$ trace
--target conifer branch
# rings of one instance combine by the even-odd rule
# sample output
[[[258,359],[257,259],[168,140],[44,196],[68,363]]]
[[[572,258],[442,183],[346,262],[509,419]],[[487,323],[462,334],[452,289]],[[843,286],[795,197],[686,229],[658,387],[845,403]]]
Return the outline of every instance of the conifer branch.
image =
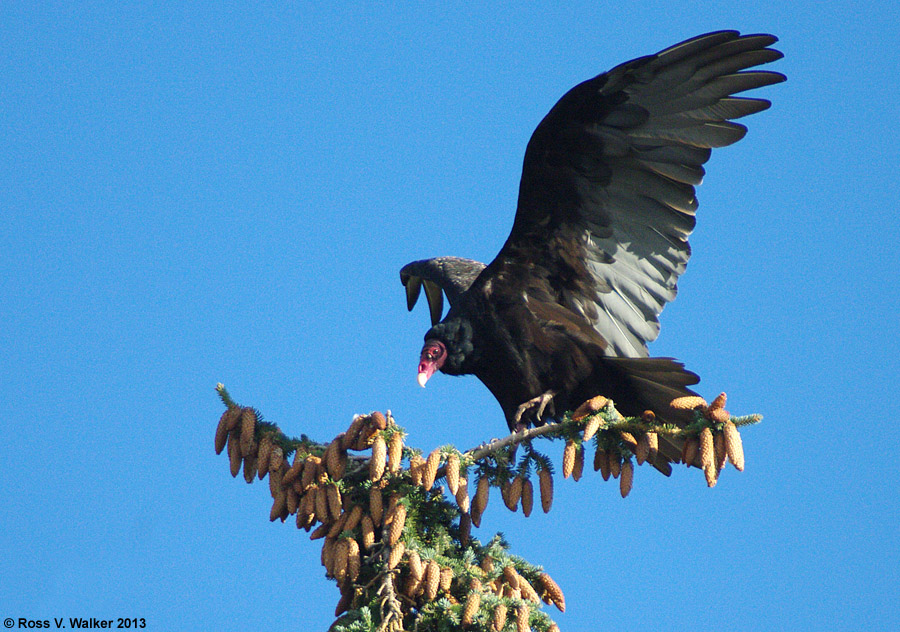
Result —
[[[333,632],[428,632],[460,627],[480,631],[502,629],[509,616],[519,630],[558,631],[558,627],[540,608],[540,601],[566,610],[562,591],[541,568],[508,553],[509,545],[498,535],[485,544],[470,536],[472,526],[480,526],[492,485],[499,488],[508,509],[530,515],[537,493],[544,511],[551,510],[553,494],[553,460],[534,448],[534,440],[564,439],[563,477],[581,478],[586,443],[595,444],[594,469],[619,480],[622,497],[631,491],[634,465],[649,462],[668,475],[672,461],[703,469],[708,485],[712,487],[727,460],[742,471],[745,459],[737,427],[759,422],[760,415],[732,418],[724,409],[724,393],[709,404],[697,397],[676,399],[672,406],[693,411],[694,421],[683,427],[661,424],[650,411],[639,417],[624,418],[608,399],[596,397],[556,422],[526,429],[461,453],[448,444],[435,449],[425,458],[420,450],[402,445],[406,434],[389,412],[355,416],[348,429],[327,443],[286,436],[275,423],[266,422],[257,409],[239,406],[220,383],[216,389],[226,407],[214,436],[217,454],[226,449],[233,477],[243,468],[246,482],[267,477],[273,502],[269,519],[285,521],[291,515],[313,540],[322,540],[322,565],[341,590]],[[478,483],[470,486],[470,472],[475,474]],[[536,473],[538,486],[530,480]],[[669,442],[664,448],[659,437]]]

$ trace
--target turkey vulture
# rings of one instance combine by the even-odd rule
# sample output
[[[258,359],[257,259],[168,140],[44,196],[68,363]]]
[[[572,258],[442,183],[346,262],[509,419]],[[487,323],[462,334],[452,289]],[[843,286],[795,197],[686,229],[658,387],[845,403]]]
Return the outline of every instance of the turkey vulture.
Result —
[[[769,47],[778,39],[768,34],[742,35],[736,31],[718,31],[693,38],[657,53],[629,61],[578,85],[565,94],[538,125],[526,147],[515,222],[505,244],[490,265],[452,256],[412,262],[399,272],[411,311],[424,284],[433,327],[427,332],[418,367],[418,381],[422,387],[436,370],[452,375],[475,374],[499,401],[511,430],[573,408],[599,393],[610,397],[626,416],[652,410],[666,422],[682,425],[694,419],[691,414],[672,410],[667,404],[676,397],[695,394],[687,388],[700,380],[672,358],[648,358],[647,344],[659,335],[658,315],[676,293],[676,283],[691,254],[687,238],[694,228],[697,205],[694,186],[700,184],[712,148],[733,144],[744,136],[747,128],[731,120],[768,109],[770,101],[731,95],[786,80],[781,73],[747,69],[780,59],[783,54]],[[444,293],[451,307],[442,320]],[[677,450],[668,449],[669,460],[678,461]]]

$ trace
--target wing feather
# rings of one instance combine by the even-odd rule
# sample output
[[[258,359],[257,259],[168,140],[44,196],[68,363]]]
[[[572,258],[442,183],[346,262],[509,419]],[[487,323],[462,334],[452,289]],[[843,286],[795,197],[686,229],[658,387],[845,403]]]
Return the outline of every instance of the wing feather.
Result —
[[[497,293],[504,283],[520,283],[530,309],[549,314],[559,312],[535,306],[541,301],[552,302],[588,325],[606,341],[606,353],[616,356],[637,357],[648,355],[646,345],[659,335],[658,314],[677,293],[677,282],[690,256],[688,237],[694,228],[697,205],[694,186],[701,184],[712,148],[737,143],[748,129],[734,120],[769,108],[768,100],[733,96],[738,93],[784,81],[784,75],[754,68],[781,58],[781,53],[768,47],[778,40],[772,35],[758,34],[742,36],[736,31],[719,31],[687,40],[657,54],[635,59],[574,87],[550,111],[533,134],[526,151],[516,219],[509,238],[492,264],[482,273],[483,287]]]
[[[473,260],[456,257],[438,257],[436,258],[412,262],[404,266],[400,272],[401,281],[406,291],[408,311],[413,310],[424,284],[432,325],[440,321],[443,311],[443,295],[446,294],[448,301],[452,306],[463,295],[486,266],[484,264]]]

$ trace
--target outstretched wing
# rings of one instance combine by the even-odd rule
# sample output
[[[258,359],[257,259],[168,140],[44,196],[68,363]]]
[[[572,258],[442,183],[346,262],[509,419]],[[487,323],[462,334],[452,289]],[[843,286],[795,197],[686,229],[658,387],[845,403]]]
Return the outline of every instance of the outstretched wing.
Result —
[[[646,344],[659,334],[658,314],[676,295],[676,283],[691,254],[687,238],[694,227],[697,204],[694,186],[700,184],[712,148],[733,144],[743,137],[747,128],[731,120],[767,109],[771,103],[762,99],[733,97],[736,93],[784,81],[783,74],[747,69],[782,58],[782,53],[767,47],[778,40],[772,35],[741,35],[735,31],[722,31],[696,37],[652,55],[630,61],[573,88],[548,113],[533,134],[526,150],[517,211],[510,237],[484,276],[522,288],[531,304],[552,302],[584,320],[605,339],[608,355],[635,357],[647,355]]]
[[[412,310],[418,299],[422,286],[424,285],[430,311],[432,326],[440,321],[443,310],[443,294],[446,294],[451,306],[466,291],[485,267],[483,263],[468,259],[453,257],[440,257],[408,263],[400,271],[401,282],[406,288],[408,310]]]

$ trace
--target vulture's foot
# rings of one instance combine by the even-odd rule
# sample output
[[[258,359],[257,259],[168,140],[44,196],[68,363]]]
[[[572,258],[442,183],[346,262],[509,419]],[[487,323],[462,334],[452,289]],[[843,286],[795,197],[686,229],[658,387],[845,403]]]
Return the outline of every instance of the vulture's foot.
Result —
[[[523,403],[518,408],[514,420],[516,429],[520,425],[521,419],[524,413],[532,408],[537,407],[537,411],[534,417],[537,422],[542,419],[545,409],[549,408],[550,415],[556,414],[554,408],[552,401],[557,392],[549,389],[548,391]]]

